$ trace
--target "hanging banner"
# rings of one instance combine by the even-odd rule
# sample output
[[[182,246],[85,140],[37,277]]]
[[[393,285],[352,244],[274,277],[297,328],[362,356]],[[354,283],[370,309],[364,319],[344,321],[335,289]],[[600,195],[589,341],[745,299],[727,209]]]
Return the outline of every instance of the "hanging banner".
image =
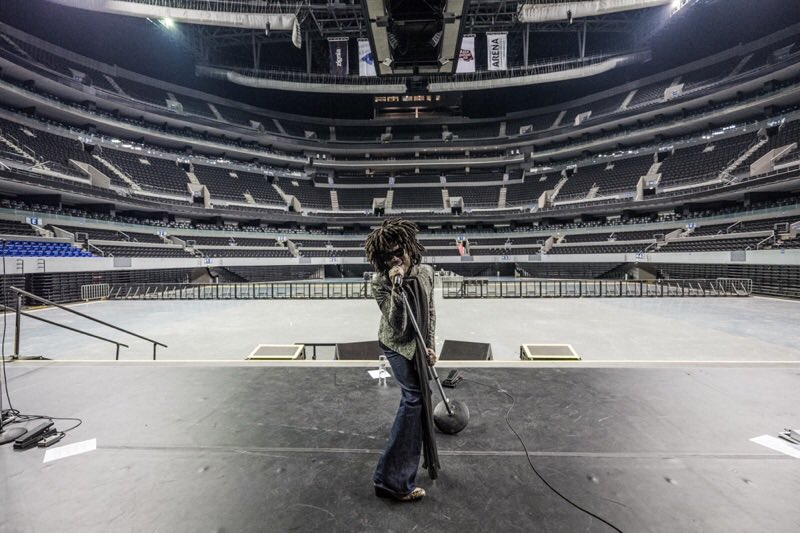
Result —
[[[376,76],[376,73],[373,56],[368,38],[360,38],[358,41],[359,69],[359,76]]]
[[[489,71],[507,70],[507,32],[502,33],[487,33],[487,62]]]
[[[456,70],[456,73],[475,73],[475,34],[468,34],[463,36]]]
[[[342,38],[329,38],[329,58],[330,74],[338,76],[345,76],[349,74],[348,47],[348,37]]]
[[[298,49],[302,47],[302,38],[300,25],[297,19],[295,18],[292,30],[292,35],[291,39],[294,46]]]

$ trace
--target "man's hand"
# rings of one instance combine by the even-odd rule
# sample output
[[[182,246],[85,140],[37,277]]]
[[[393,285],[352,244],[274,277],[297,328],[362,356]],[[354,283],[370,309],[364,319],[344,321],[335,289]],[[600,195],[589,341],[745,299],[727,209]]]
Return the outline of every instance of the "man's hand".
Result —
[[[404,276],[404,269],[402,265],[396,265],[389,270],[388,276],[392,283],[395,283],[395,278],[399,276],[402,277]]]
[[[426,351],[426,356],[429,366],[434,366],[436,363],[438,358],[435,352],[432,348],[427,348]]]

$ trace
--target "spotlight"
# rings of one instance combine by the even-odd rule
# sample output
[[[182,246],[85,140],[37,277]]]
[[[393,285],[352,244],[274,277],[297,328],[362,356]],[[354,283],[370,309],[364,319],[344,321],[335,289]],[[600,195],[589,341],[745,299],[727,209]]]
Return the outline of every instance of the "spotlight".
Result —
[[[567,16],[568,24],[572,24],[573,22],[573,15],[571,10],[568,10],[567,12]]]
[[[175,23],[173,19],[169,17],[167,17],[162,19],[161,18],[160,23],[166,28],[171,29],[175,27]]]
[[[437,47],[441,39],[442,35],[442,29],[434,34],[430,40],[430,44],[433,48]]]
[[[671,14],[674,14],[686,5],[689,2],[686,0],[674,0],[671,5]]]
[[[265,36],[269,36],[271,27],[269,22],[267,22],[265,26]]]

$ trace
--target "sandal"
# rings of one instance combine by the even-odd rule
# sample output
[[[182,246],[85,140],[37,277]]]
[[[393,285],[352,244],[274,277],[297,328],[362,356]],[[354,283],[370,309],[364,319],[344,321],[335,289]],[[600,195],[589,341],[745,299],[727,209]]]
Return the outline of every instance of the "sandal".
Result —
[[[420,500],[426,495],[426,491],[423,488],[417,487],[407,494],[403,495],[398,495],[376,486],[375,488],[376,496],[383,498],[388,498],[403,502],[408,502]]]

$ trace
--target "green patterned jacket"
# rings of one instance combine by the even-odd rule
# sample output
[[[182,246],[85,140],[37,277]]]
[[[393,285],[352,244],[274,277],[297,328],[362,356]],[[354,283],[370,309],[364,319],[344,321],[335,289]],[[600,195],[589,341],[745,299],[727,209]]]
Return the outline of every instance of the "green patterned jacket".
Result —
[[[415,334],[411,323],[407,318],[402,298],[398,290],[394,290],[390,280],[386,274],[375,273],[371,283],[372,293],[382,313],[379,329],[379,340],[382,344],[409,359],[413,359],[416,348]],[[433,294],[434,276],[433,268],[428,265],[413,265],[408,275],[417,277],[424,291],[429,297],[429,317],[428,337],[426,341],[426,347],[435,349],[435,333],[436,319]]]

